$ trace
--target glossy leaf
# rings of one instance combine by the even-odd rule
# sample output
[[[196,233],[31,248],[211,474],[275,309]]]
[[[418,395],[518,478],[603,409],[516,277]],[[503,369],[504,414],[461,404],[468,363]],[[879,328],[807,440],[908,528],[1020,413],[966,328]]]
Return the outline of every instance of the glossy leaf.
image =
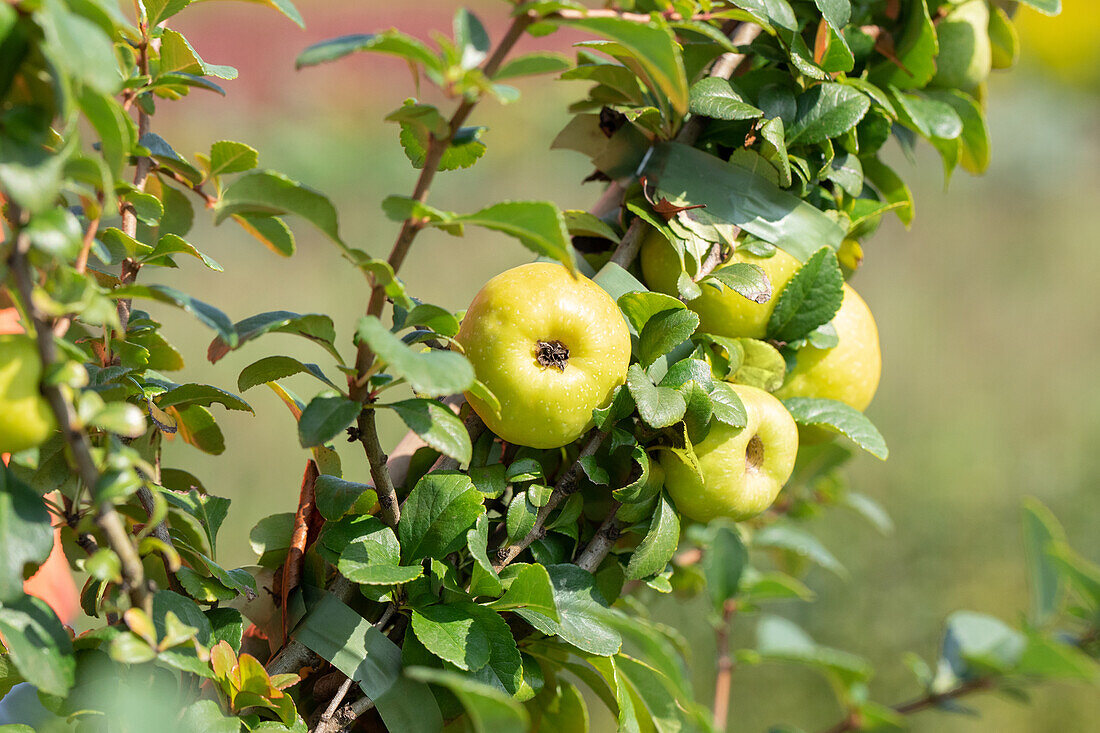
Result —
[[[456,460],[462,465],[470,462],[472,447],[469,434],[461,419],[447,406],[434,400],[422,399],[415,399],[384,405],[396,412],[407,426],[423,439],[426,444],[443,454]]]
[[[840,308],[843,298],[843,278],[835,252],[827,247],[821,247],[792,277],[779,295],[767,325],[767,332],[770,339],[789,343],[804,337],[820,326],[831,321]]]
[[[839,401],[813,398],[790,398],[783,401],[784,405],[798,424],[819,426],[843,434],[869,453],[885,461],[889,455],[889,450],[883,437],[871,421],[858,411]]]
[[[405,501],[398,528],[403,560],[408,564],[424,557],[442,558],[462,545],[467,531],[473,527],[478,517],[484,513],[483,496],[466,475],[456,472],[437,472],[428,474],[419,480]]]
[[[387,372],[396,377],[405,378],[416,392],[429,396],[443,396],[460,392],[470,388],[474,380],[473,368],[464,356],[454,352],[431,349],[424,351],[416,351],[387,329],[376,317],[368,316],[360,319],[357,331],[358,339],[367,343],[378,358],[385,362]]]

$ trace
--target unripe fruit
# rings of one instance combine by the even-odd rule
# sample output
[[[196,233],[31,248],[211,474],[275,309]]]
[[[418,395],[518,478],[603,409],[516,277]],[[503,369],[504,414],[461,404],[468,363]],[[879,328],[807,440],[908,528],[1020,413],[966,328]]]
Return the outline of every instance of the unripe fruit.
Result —
[[[744,429],[737,429],[716,421],[705,438],[693,447],[701,466],[702,478],[681,458],[670,451],[664,451],[660,460],[665,472],[665,487],[680,513],[687,518],[702,522],[721,517],[740,521],[758,515],[771,505],[792,473],[798,449],[798,429],[792,417],[776,398],[763,390],[745,385],[733,385],[745,407],[748,419]]]
[[[533,263],[511,269],[491,279],[473,299],[456,337],[479,378],[496,395],[502,407],[499,417],[484,401],[468,391],[466,399],[489,428],[507,442],[543,449],[561,447],[579,438],[591,424],[593,410],[607,405],[615,388],[625,382],[631,351],[630,334],[615,301],[594,282],[555,263]]]
[[[842,305],[832,322],[838,337],[837,347],[822,350],[808,345],[798,351],[795,366],[787,375],[783,385],[775,394],[781,399],[804,397],[838,400],[860,411],[865,410],[875,394],[881,375],[881,354],[876,323],[867,304],[850,285],[845,284]]]
[[[54,431],[56,424],[52,411],[39,390],[42,368],[34,339],[26,335],[8,334],[0,336],[0,453],[14,453],[39,445]]]
[[[989,10],[986,0],[967,0],[949,12],[936,28],[940,49],[936,59],[937,71],[929,86],[944,88],[956,88],[966,91],[971,91],[987,79],[992,69],[992,46],[989,36]]]
[[[699,331],[725,337],[744,337],[761,339],[765,336],[767,324],[782,289],[802,265],[798,260],[781,249],[777,249],[772,257],[760,257],[744,251],[736,251],[725,264],[748,263],[760,266],[769,278],[773,293],[772,299],[762,304],[755,302],[724,286],[720,291],[709,285],[702,285],[702,296],[687,302],[688,307],[700,316]],[[658,231],[652,229],[643,242],[640,255],[642,271],[649,289],[677,296],[676,280],[681,270],[678,258],[672,247]]]

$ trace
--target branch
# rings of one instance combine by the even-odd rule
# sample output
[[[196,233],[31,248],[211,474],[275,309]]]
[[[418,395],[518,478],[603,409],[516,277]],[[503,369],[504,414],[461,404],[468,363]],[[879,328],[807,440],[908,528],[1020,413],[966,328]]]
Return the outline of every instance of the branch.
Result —
[[[896,705],[892,709],[900,715],[910,715],[940,704],[946,701],[953,700],[977,692],[988,690],[993,687],[993,679],[984,677],[961,683],[955,687],[943,693],[931,693],[906,703]],[[851,711],[844,720],[822,732],[825,733],[845,733],[862,730],[863,726],[863,720],[857,711]]]
[[[737,608],[736,601],[731,599],[724,602],[722,620],[715,630],[716,647],[718,651],[717,666],[713,710],[713,726],[716,731],[722,732],[726,730],[729,713],[729,703],[733,662],[730,650],[730,625]]]
[[[354,712],[354,705],[350,704],[340,709],[341,704],[351,689],[354,683],[353,678],[348,677],[337,691],[322,715],[312,733],[337,733],[373,706],[373,702],[368,700],[369,705],[364,706],[361,712]],[[386,608],[379,620],[374,625],[375,630],[382,631],[396,611],[396,607],[391,603]]]
[[[642,237],[646,230],[645,222],[639,218],[635,218],[609,260],[624,268],[628,268],[636,258],[640,249]],[[710,77],[729,78],[744,64],[748,57],[743,54],[727,53],[719,57],[713,64],[709,73]],[[692,145],[696,142],[704,130],[709,118],[697,115],[687,121],[676,136],[676,142]],[[731,36],[731,42],[740,45],[746,45],[758,36],[762,29],[754,24],[741,23],[736,26]]]
[[[581,459],[594,455],[609,433],[605,432],[597,432],[590,437],[575,461],[561,476],[556,483],[551,495],[544,506],[540,508],[536,516],[535,524],[525,537],[515,544],[500,548],[497,552],[497,561],[493,566],[498,572],[518,557],[533,542],[545,534],[544,526],[549,516],[557,507],[563,499],[575,491]]]
[[[389,526],[395,530],[400,519],[400,506],[396,494],[396,490],[387,466],[387,457],[383,450],[379,440],[374,409],[365,409],[360,412],[357,422],[361,442],[367,457],[381,509],[381,518]]]
[[[583,552],[574,563],[579,567],[591,573],[595,571],[607,556],[621,534],[617,519],[617,513],[622,504],[613,498],[607,516]]]
[[[15,242],[10,255],[9,266],[15,277],[17,288],[25,310],[33,325],[40,359],[45,373],[59,360],[53,334],[46,319],[40,314],[33,300],[33,283],[32,270],[27,258],[31,241],[22,229],[26,216],[13,204],[9,203],[12,221],[17,222]],[[96,523],[105,534],[109,546],[119,557],[125,588],[133,605],[152,614],[152,596],[147,585],[141,560],[123,520],[109,501],[104,501],[97,506]],[[49,403],[59,428],[76,464],[78,476],[93,496],[100,475],[91,451],[88,435],[77,427],[78,421],[74,407],[58,386],[44,383],[41,387],[42,393]]]

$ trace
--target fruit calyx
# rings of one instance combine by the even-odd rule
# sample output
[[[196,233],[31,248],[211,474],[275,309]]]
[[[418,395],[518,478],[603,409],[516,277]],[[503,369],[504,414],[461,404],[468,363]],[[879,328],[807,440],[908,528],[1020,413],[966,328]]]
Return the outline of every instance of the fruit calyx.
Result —
[[[762,467],[764,462],[765,450],[763,442],[758,435],[754,435],[749,441],[746,448],[746,468],[750,471],[759,471]]]
[[[546,341],[541,339],[537,342],[536,351],[536,360],[540,366],[554,368],[563,372],[568,361],[570,352],[567,346],[558,340]]]

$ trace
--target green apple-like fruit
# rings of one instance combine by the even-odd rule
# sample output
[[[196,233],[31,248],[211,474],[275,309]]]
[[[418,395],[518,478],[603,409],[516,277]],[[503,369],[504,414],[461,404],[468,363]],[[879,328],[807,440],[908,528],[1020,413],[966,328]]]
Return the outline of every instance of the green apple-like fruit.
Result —
[[[747,411],[747,425],[741,430],[716,421],[705,438],[693,447],[701,467],[702,477],[681,458],[670,451],[663,451],[661,464],[665,472],[665,487],[680,513],[702,523],[721,516],[739,521],[758,515],[771,505],[792,473],[798,449],[799,436],[796,424],[781,402],[764,390],[745,385],[732,385]]]
[[[702,295],[686,303],[688,307],[700,316],[699,331],[732,338],[741,337],[762,339],[765,335],[768,321],[775,306],[778,294],[802,265],[798,260],[783,250],[777,249],[772,257],[760,257],[744,251],[737,251],[723,264],[748,263],[760,266],[766,272],[774,294],[770,300],[762,304],[748,299],[723,285],[719,291],[708,284],[702,287]],[[657,230],[651,230],[643,241],[640,254],[643,275],[650,289],[672,295],[677,295],[677,279],[681,270],[679,261],[673,248]]]
[[[991,72],[993,52],[989,34],[989,10],[986,0],[967,0],[949,12],[938,25],[936,30],[940,48],[936,59],[937,71],[929,86],[943,88],[956,88],[969,92],[985,81]]]
[[[39,384],[42,372],[41,363],[34,339],[30,336],[18,334],[0,335],[0,453],[14,453],[39,445],[48,437],[55,427],[55,420],[48,403],[40,393]]]
[[[575,441],[591,424],[593,410],[607,405],[615,388],[625,382],[631,352],[630,333],[615,301],[592,281],[553,263],[531,263],[507,271],[491,279],[473,299],[456,337],[479,378],[496,395],[502,408],[499,415],[475,394],[467,393],[465,398],[490,429],[507,442],[543,449],[559,447]]]
[[[860,411],[866,410],[876,392],[881,373],[881,354],[877,328],[872,314],[866,303],[851,286],[845,283],[842,305],[832,322],[838,337],[838,345],[831,349],[820,349],[810,346],[804,347],[797,352],[795,367],[788,373],[782,386],[775,394],[781,399],[803,397],[839,400]]]

